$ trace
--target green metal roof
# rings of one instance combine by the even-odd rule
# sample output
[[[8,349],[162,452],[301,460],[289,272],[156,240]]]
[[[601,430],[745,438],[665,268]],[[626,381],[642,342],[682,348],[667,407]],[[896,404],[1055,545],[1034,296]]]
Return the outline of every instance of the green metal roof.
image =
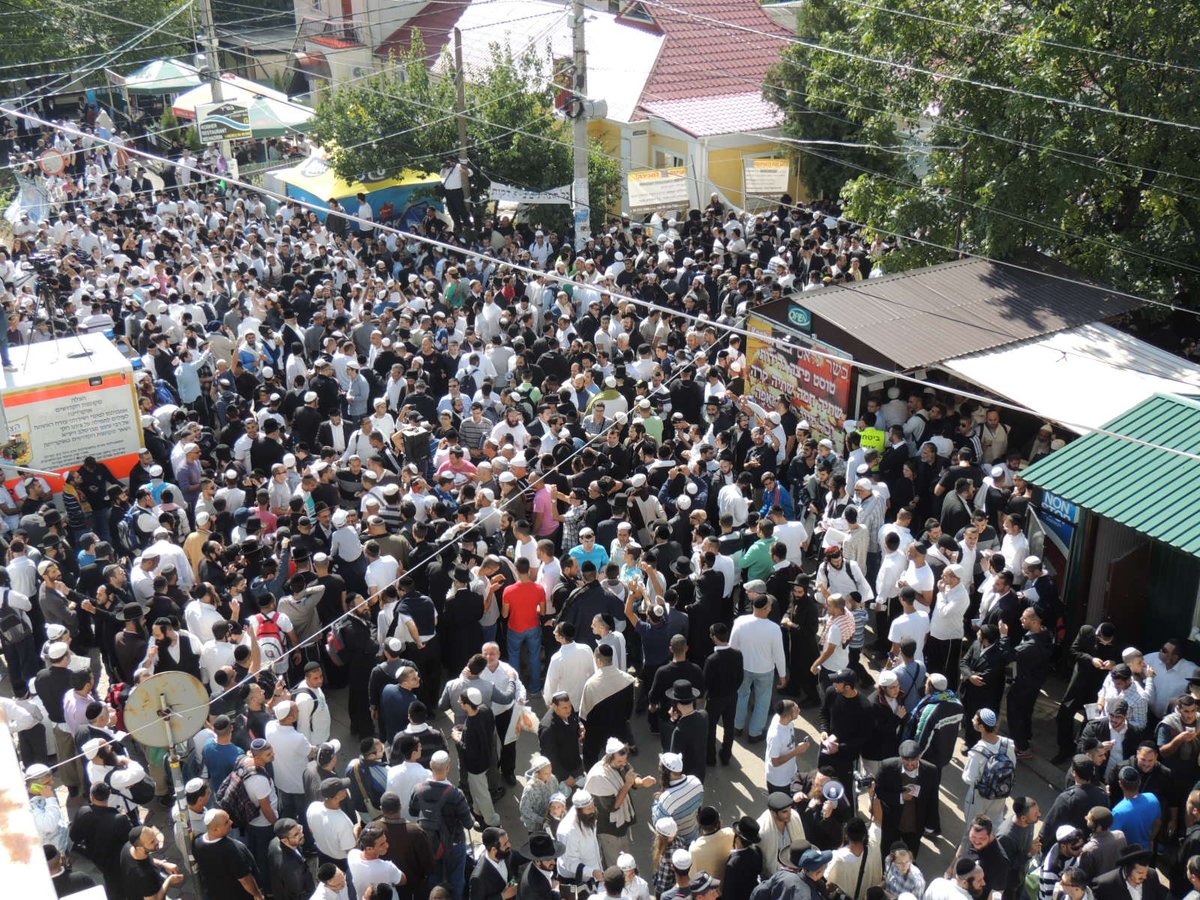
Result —
[[[1157,448],[1093,432],[1044,458],[1020,473],[1027,481],[1095,513],[1114,520],[1187,553],[1200,556],[1200,460],[1158,447],[1200,456],[1200,398],[1157,393],[1109,422],[1103,429],[1157,446]]]

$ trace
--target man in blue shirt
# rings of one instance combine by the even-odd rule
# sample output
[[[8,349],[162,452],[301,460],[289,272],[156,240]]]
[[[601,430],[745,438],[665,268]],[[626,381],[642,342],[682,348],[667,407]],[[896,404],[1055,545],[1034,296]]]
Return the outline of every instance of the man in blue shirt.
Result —
[[[597,543],[595,533],[591,528],[584,527],[579,533],[581,544],[569,549],[569,555],[576,559],[581,565],[585,562],[591,561],[599,572],[609,563],[609,555],[606,549]]]
[[[1132,766],[1124,766],[1119,773],[1119,784],[1124,798],[1113,807],[1113,830],[1123,831],[1128,843],[1148,847],[1152,846],[1161,824],[1161,803],[1153,793],[1140,793],[1140,780],[1138,770]]]

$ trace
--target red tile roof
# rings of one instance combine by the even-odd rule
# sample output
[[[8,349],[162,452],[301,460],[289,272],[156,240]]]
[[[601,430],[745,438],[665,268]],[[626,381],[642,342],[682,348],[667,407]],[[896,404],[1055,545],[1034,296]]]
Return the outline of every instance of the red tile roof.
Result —
[[[666,6],[653,2],[640,5],[654,20],[658,30],[667,37],[641,99],[643,103],[745,93],[756,90],[773,64],[779,61],[784,42],[728,27],[718,22],[790,37],[793,33],[775,23],[762,9],[758,0],[661,0]],[[655,27],[621,15],[619,21],[639,27]]]
[[[447,43],[449,34],[470,4],[470,0],[439,0],[439,2],[431,3],[393,32],[375,49],[375,55],[385,58],[394,53],[397,57],[410,51],[413,31],[419,28],[426,50],[426,59],[430,64],[436,60],[442,47]]]

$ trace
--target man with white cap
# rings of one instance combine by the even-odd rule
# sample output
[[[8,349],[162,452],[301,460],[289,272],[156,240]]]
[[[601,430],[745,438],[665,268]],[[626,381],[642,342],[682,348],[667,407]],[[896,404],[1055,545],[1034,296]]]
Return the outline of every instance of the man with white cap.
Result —
[[[242,842],[231,836],[233,825],[230,815],[221,809],[209,809],[203,815],[204,831],[196,837],[192,848],[198,872],[209,895],[234,900],[263,900],[264,894],[255,876],[253,855]]]
[[[71,797],[79,796],[84,781],[82,761],[73,758],[76,754],[74,735],[66,723],[64,705],[65,696],[72,691],[72,673],[70,667],[70,653],[68,645],[62,642],[51,643],[45,652],[49,664],[34,677],[33,687],[49,718],[57,755],[59,776],[68,788]]]
[[[273,710],[274,720],[266,723],[266,739],[274,753],[274,772],[275,786],[279,796],[279,810],[281,816],[290,816],[302,821],[305,811],[304,771],[309,761],[315,757],[317,749],[296,726],[299,718],[299,709],[294,701],[284,700],[275,705]]]
[[[946,566],[936,586],[936,599],[929,624],[929,630],[924,647],[924,658],[928,671],[945,674],[950,690],[956,690],[960,676],[959,664],[965,617],[970,600],[963,567],[957,563]]]
[[[603,876],[603,870],[600,847],[596,828],[597,812],[594,800],[588,791],[579,788],[571,797],[571,806],[559,827],[557,837],[564,845],[564,852],[558,857],[557,868],[560,880],[565,884],[574,886],[600,880]]]
[[[69,834],[69,818],[55,792],[54,773],[48,765],[37,763],[27,767],[24,773],[29,795],[29,808],[42,843],[54,845],[61,853],[68,853],[72,846]]]
[[[468,687],[460,694],[459,703],[467,717],[463,726],[456,726],[452,731],[452,738],[461,748],[461,763],[466,774],[473,805],[480,821],[486,826],[500,825],[500,819],[494,808],[488,775],[495,768],[497,760],[497,739],[493,713],[485,705],[480,688]]]

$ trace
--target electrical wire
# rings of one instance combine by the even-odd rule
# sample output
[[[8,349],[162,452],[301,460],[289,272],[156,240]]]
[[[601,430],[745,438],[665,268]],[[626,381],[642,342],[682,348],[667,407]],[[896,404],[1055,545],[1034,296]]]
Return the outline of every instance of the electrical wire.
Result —
[[[1178,128],[1190,131],[1200,131],[1200,124],[1178,122],[1119,109],[1097,106],[1080,101],[1050,96],[1007,85],[999,85],[966,77],[952,72],[940,72],[911,64],[870,56],[740,24],[728,22],[674,6],[662,0],[638,0],[649,6],[662,9],[726,29],[736,30],[773,40],[801,46],[814,51],[870,63],[892,69],[926,76],[938,81],[949,81],[989,90],[1065,106],[1073,109],[1109,115],[1140,122]]]
[[[893,16],[905,17],[948,26],[961,30],[1000,37],[1016,41],[1024,41],[1044,46],[1149,66],[1196,74],[1200,74],[1200,68],[1165,61],[1153,60],[1113,51],[1086,47],[1037,37],[1024,32],[1014,33],[986,27],[948,20],[910,11],[879,6],[857,0],[836,0],[839,2]],[[1038,23],[1034,23],[1035,29]]]

